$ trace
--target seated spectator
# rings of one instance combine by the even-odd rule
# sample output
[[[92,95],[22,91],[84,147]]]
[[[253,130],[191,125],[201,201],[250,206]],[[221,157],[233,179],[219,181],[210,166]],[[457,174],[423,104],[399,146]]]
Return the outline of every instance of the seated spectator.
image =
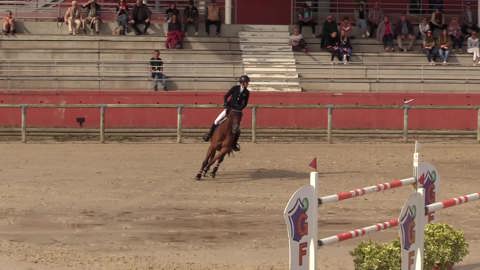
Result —
[[[431,30],[430,28],[430,24],[428,23],[428,19],[425,17],[423,17],[418,27],[419,27],[419,32],[422,42],[424,41],[426,37],[426,33]]]
[[[365,2],[366,1],[360,1],[359,6],[357,10],[355,10],[356,24],[360,31],[363,38],[371,36],[369,31],[367,22],[368,16],[367,11],[368,13],[367,6]],[[347,36],[350,37],[351,33],[351,29],[350,31],[347,31]],[[345,23],[345,19],[348,19],[348,23],[351,25],[349,20],[347,16],[344,20]]]
[[[183,41],[184,35],[183,33],[181,24],[177,18],[176,14],[172,14],[168,24],[168,32],[166,42],[166,48],[169,49],[179,49],[183,48]]]
[[[7,15],[3,18],[3,25],[2,30],[4,35],[12,34],[13,36],[15,33],[15,20],[12,11],[7,11]]]
[[[448,29],[448,35],[450,36],[452,43],[452,49],[455,50],[457,49],[461,51],[463,44],[463,38],[462,34],[461,27],[458,21],[458,17],[453,17],[450,22],[447,29]]]
[[[163,89],[163,90],[167,90],[166,83],[166,79],[163,73],[163,62],[161,58],[159,57],[160,55],[160,51],[158,50],[154,50],[153,52],[153,56],[150,60],[151,76],[153,80],[153,90],[156,91],[158,90],[158,84],[160,83]]]
[[[427,57],[429,64],[434,65],[435,65],[435,61],[437,54],[437,50],[435,42],[435,37],[434,39],[432,31],[428,31],[425,39],[423,43],[423,49]]]
[[[400,15],[400,19],[395,28],[394,34],[395,34],[397,40],[397,44],[400,50],[402,50],[406,52],[412,49],[415,39],[416,39],[414,33],[413,27],[409,20],[407,20],[405,15]],[[408,40],[408,46],[404,49],[402,41],[404,40]]]
[[[292,46],[292,51],[298,52],[301,51],[307,52],[307,48],[305,40],[304,40],[303,36],[300,32],[298,27],[297,26],[293,28],[293,32],[291,36],[290,34],[289,45]]]
[[[147,34],[147,31],[150,25],[151,19],[151,14],[152,14],[150,10],[147,6],[142,3],[142,0],[136,0],[136,3],[133,8],[130,21],[129,22],[134,30],[136,35]],[[139,25],[143,24],[144,26],[144,30],[140,32]]]
[[[379,5],[379,1],[376,1],[373,7],[369,10],[368,15],[368,20],[369,30],[366,34],[366,37],[368,37],[375,34],[377,30],[377,28],[379,24],[383,18],[383,12]]]
[[[208,36],[210,33],[210,25],[213,25],[212,24],[216,26],[216,36],[220,35],[221,25],[221,20],[220,9],[215,0],[211,0],[211,3],[207,6],[206,13],[206,18],[205,22],[206,26],[206,32]]]
[[[476,24],[474,20],[474,12],[473,12],[469,1],[466,1],[464,7],[463,17],[462,32],[466,38],[467,37],[470,36],[472,32],[477,32],[478,34],[479,29]]]
[[[339,50],[340,56],[343,62],[343,64],[346,64],[351,61],[352,52],[352,48],[351,44],[350,39],[346,33],[342,31],[341,34],[339,45]]]
[[[179,21],[180,17],[180,13],[178,9],[177,10],[176,5],[175,3],[171,3],[169,6],[169,7],[165,12],[164,29],[164,31],[167,35],[168,31],[168,26],[170,22],[173,15],[175,15]]]
[[[326,48],[327,46],[328,41],[331,37],[332,33],[335,33],[336,36],[338,32],[338,29],[336,21],[334,20],[332,15],[328,15],[323,25],[322,32],[321,48]]]
[[[380,23],[377,29],[377,40],[381,41],[383,43],[385,52],[386,51],[394,51],[394,46],[393,42],[394,38],[393,28],[392,24],[391,24],[388,16],[384,16],[384,20]]]
[[[442,32],[441,37],[440,35],[438,44],[439,42],[438,54],[443,64],[446,65],[447,63],[450,52],[451,44],[451,40],[449,35],[447,29],[444,29]]]
[[[116,8],[116,19],[118,26],[118,34],[121,35],[126,35],[128,32],[128,6],[126,2],[126,0],[120,0],[118,5]]]
[[[477,32],[472,32],[470,37],[467,40],[467,52],[473,54],[473,65],[477,65],[479,60],[480,60],[479,49],[479,40],[477,36]]]
[[[185,35],[188,31],[188,26],[193,24],[195,32],[195,36],[199,35],[198,34],[199,26],[199,12],[197,8],[194,4],[194,0],[190,0],[188,5],[184,10],[183,15],[184,31]]]
[[[352,31],[352,25],[351,25],[349,17],[345,17],[341,23],[340,26],[340,30],[339,28],[340,33],[344,32],[345,35],[349,38],[350,38]]]
[[[64,16],[64,20],[68,27],[69,33],[69,34],[74,35],[76,35],[79,31],[82,26],[83,29],[83,18],[82,16],[76,0],[75,0],[71,2],[71,6],[67,9],[65,14]]]
[[[333,65],[335,57],[337,57],[339,61],[341,61],[341,57],[340,53],[339,40],[337,34],[337,32],[332,32],[330,36],[328,37],[326,47],[329,52],[330,52],[331,56],[331,62]]]
[[[437,29],[439,30],[443,30],[445,27],[445,18],[443,13],[439,9],[435,9],[435,10],[432,14],[430,22],[430,29],[434,35],[435,36],[439,36],[435,34]]]
[[[89,0],[88,2],[83,5],[82,6],[82,7],[87,9],[87,16],[85,20],[85,21],[87,25],[92,31],[94,30],[96,34],[99,34],[100,30],[100,21],[101,23],[100,14],[100,5],[95,1],[97,0]]]
[[[316,35],[316,23],[313,17],[313,12],[310,6],[306,3],[303,8],[300,9],[298,13],[298,27],[301,34],[302,32],[303,26],[311,26],[312,32],[312,36],[315,37]]]

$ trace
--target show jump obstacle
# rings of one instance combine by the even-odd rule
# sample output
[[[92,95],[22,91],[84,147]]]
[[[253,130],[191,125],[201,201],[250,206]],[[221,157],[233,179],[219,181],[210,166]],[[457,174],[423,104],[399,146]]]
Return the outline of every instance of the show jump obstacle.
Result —
[[[311,172],[310,177],[310,185],[303,186],[292,195],[285,209],[284,214],[289,240],[290,270],[316,270],[316,253],[318,248],[324,246],[384,230],[393,227],[399,226],[400,230],[402,270],[423,270],[424,225],[434,219],[434,213],[439,210],[480,199],[480,193],[475,193],[450,199],[440,202],[435,202],[439,189],[440,178],[436,169],[433,165],[425,162],[419,162],[418,144],[416,143],[413,158],[413,177],[375,185],[321,197],[317,197],[318,177],[318,172]],[[317,240],[318,228],[318,207],[323,204],[333,203],[365,195],[371,193],[382,191],[412,185],[414,190],[402,208],[399,218],[395,218],[388,221],[323,238]]]

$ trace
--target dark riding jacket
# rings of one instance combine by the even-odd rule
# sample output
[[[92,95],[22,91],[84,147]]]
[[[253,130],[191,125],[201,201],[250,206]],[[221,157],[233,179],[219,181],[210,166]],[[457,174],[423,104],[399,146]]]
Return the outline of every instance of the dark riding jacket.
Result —
[[[248,105],[249,95],[249,91],[246,87],[241,93],[240,91],[240,87],[242,86],[236,85],[238,86],[233,86],[226,94],[224,97],[224,106],[232,109],[241,111]]]

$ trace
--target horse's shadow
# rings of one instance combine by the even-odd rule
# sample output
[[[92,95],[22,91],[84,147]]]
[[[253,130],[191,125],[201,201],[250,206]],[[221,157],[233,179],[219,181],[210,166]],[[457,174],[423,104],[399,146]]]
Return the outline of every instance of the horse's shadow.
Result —
[[[281,169],[271,169],[259,168],[261,169],[256,169],[237,171],[224,171],[217,175],[217,178],[214,180],[220,183],[232,183],[237,182],[256,181],[260,181],[265,180],[274,179],[282,181],[294,181],[300,179],[306,179],[307,182],[309,177],[309,172]],[[347,171],[342,171],[340,172],[321,172],[319,175],[320,179],[323,175],[346,174],[358,173],[359,172]]]

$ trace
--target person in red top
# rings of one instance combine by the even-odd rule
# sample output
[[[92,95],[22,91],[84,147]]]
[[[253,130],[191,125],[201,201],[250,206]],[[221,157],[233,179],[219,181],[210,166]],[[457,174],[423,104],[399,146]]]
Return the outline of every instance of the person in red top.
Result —
[[[377,38],[378,40],[383,42],[385,52],[386,51],[394,51],[394,42],[393,27],[390,21],[388,16],[384,16],[384,20],[380,23],[377,29]]]
[[[3,22],[3,29],[2,27],[3,33],[4,35],[13,34],[11,35],[15,34],[15,20],[11,11],[7,11],[7,15],[4,17]]]

